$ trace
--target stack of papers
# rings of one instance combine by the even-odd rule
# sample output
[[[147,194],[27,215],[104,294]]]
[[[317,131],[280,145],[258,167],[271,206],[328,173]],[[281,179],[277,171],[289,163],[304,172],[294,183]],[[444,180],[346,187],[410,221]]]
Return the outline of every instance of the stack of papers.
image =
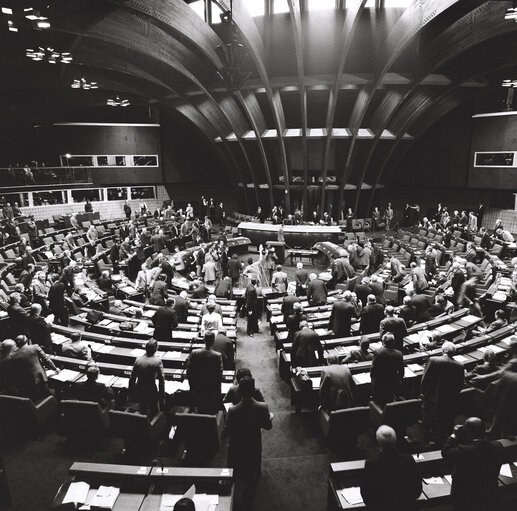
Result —
[[[409,368],[413,373],[417,374],[421,372],[423,372],[423,367],[418,364],[412,363],[413,364],[408,364],[407,368]]]
[[[52,332],[51,335],[52,342],[55,344],[60,345],[69,340],[68,338],[61,334],[56,333]]]
[[[83,504],[86,502],[88,494],[90,487],[87,483],[83,482],[71,482],[62,503],[64,504],[69,503],[73,503],[76,508],[79,504]]]
[[[90,503],[90,509],[102,509],[113,510],[116,501],[120,493],[120,489],[112,486],[100,486],[96,493],[93,497]]]
[[[343,497],[345,501],[349,504],[354,505],[363,503],[363,501],[359,487],[349,487],[351,488],[346,488],[338,491],[341,497]]]
[[[423,478],[423,480],[426,484],[433,485],[443,485],[444,483],[441,477],[430,477],[426,478]]]
[[[72,370],[68,369],[64,369],[57,373],[51,376],[53,380],[57,380],[63,382],[73,382],[82,374],[77,371]]]

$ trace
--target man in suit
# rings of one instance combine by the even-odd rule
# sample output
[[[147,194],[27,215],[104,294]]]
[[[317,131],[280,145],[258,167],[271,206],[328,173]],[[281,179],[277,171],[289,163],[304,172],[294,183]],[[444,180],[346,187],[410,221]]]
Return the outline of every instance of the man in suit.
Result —
[[[180,324],[186,323],[188,316],[188,308],[189,306],[188,295],[186,291],[181,291],[179,295],[174,297],[174,311],[176,312],[177,322]]]
[[[194,286],[195,286],[190,296],[194,299],[203,299],[207,297],[209,293],[208,289],[203,281],[199,280],[195,280],[194,282]]]
[[[65,300],[66,285],[59,279],[57,282],[53,283],[49,290],[48,297],[50,312],[55,315],[56,322],[64,326],[69,326],[69,315]]]
[[[502,377],[498,381],[491,384],[487,391],[489,401],[495,403],[496,408],[491,434],[499,438],[517,435],[517,408],[515,405],[517,402],[517,373],[511,370],[507,370],[502,373]]]
[[[221,386],[223,371],[223,359],[222,355],[213,349],[215,338],[214,333],[207,333],[204,338],[206,347],[192,351],[187,361],[186,372],[190,387],[190,395],[192,406],[198,413],[215,414],[221,407]]]
[[[216,303],[216,296],[213,294],[207,298],[207,302],[203,304],[200,310],[200,316],[202,317],[209,312],[208,307],[209,304],[212,304],[214,307],[213,313],[214,312],[221,315],[221,318],[223,315],[222,308],[220,304]]]
[[[452,430],[460,392],[463,386],[465,373],[462,364],[453,359],[456,352],[456,346],[451,342],[445,342],[442,346],[442,356],[430,357],[422,376],[421,385],[421,392],[423,396],[423,426],[430,438],[441,444]]]
[[[416,312],[416,319],[430,306],[431,302],[431,297],[423,294],[417,294],[412,290],[411,295],[411,305],[415,308]]]
[[[332,356],[328,358],[328,366],[323,368],[321,372],[321,377],[319,395],[320,404],[323,410],[330,412],[330,411],[349,408],[355,406],[355,396],[356,386],[348,366],[344,365],[339,365],[339,357]]]
[[[247,333],[249,337],[253,337],[255,333],[259,333],[258,321],[259,317],[259,310],[258,297],[256,287],[256,280],[254,276],[250,276],[250,282],[246,288],[244,297],[246,309],[247,317]]]
[[[371,293],[367,298],[367,305],[363,309],[360,316],[360,330],[362,335],[379,332],[380,323],[384,317],[384,307],[376,302],[376,297]]]
[[[18,349],[11,356],[11,361],[12,373],[14,377],[14,385],[19,391],[22,396],[35,400],[48,396],[50,392],[47,385],[48,379],[43,366],[49,369],[59,372],[50,357],[43,351],[39,345],[29,345],[26,335],[18,335],[15,340]]]
[[[447,301],[444,295],[439,294],[435,298],[435,302],[426,309],[423,313],[418,316],[417,321],[419,323],[429,321],[445,313],[446,311]]]
[[[295,289],[292,285],[287,288],[287,295],[283,298],[281,307],[281,311],[283,315],[283,319],[284,323],[286,322],[288,317],[293,314],[294,306],[295,303],[300,302],[300,298],[295,294]]]
[[[149,417],[153,417],[158,413],[160,406],[164,399],[164,376],[163,365],[161,359],[155,356],[158,346],[157,340],[149,340],[146,344],[145,348],[146,354],[136,359],[133,367],[129,381],[129,392],[136,400],[139,404],[139,409],[140,413],[149,415]],[[158,380],[158,389],[156,386],[156,380]]]
[[[168,295],[166,279],[168,277],[164,274],[160,274],[153,284],[150,291],[150,296],[149,303],[153,305],[164,305]]]
[[[154,339],[158,341],[172,341],[172,330],[178,326],[178,321],[176,312],[172,305],[174,301],[172,298],[167,298],[165,305],[158,308],[152,318],[152,320],[154,327]]]
[[[405,296],[403,299],[403,303],[399,310],[398,317],[404,320],[407,326],[411,326],[415,322],[416,318],[416,308],[412,304],[412,300],[411,296]]]
[[[254,378],[246,377],[240,381],[239,386],[242,397],[239,403],[229,408],[227,418],[225,431],[229,438],[228,447],[228,465],[233,468],[236,479],[244,482],[245,488],[243,495],[245,508],[250,509],[255,486],[260,477],[261,469],[261,458],[262,448],[261,429],[271,430],[272,426],[272,416],[269,412],[267,404],[256,401],[253,397],[255,386]]]
[[[241,368],[237,370],[235,378],[236,383],[231,386],[224,398],[223,403],[229,403],[236,404],[240,402],[242,398],[242,393],[240,389],[239,385],[243,378],[247,377],[252,378],[251,371],[247,368]],[[266,402],[261,392],[258,388],[255,388],[252,397],[257,401],[262,402]]]
[[[307,321],[307,316],[303,314],[303,308],[301,303],[295,302],[293,306],[293,314],[288,317],[286,321],[286,326],[288,331],[287,342],[293,343],[294,339],[294,335],[300,330],[300,325],[303,320]]]
[[[228,275],[232,282],[232,286],[236,286],[239,281],[241,268],[241,264],[237,254],[233,254],[228,263]]]
[[[231,278],[229,276],[225,276],[223,279],[218,282],[215,288],[214,293],[216,297],[228,299],[232,299],[233,294],[233,290]]]
[[[28,326],[28,321],[29,317],[25,310],[20,306],[21,297],[19,293],[14,292],[10,295],[9,300],[9,305],[7,308],[7,313],[8,313],[11,325],[11,332],[13,337],[17,335],[29,335]]]
[[[61,354],[65,357],[86,360],[91,360],[91,351],[85,342],[81,340],[81,333],[77,332],[73,332],[70,336],[70,340],[62,344],[61,350]]]
[[[295,274],[296,292],[296,296],[306,296],[307,292],[307,287],[309,280],[309,273],[303,266],[303,262],[297,262],[297,269]]]
[[[387,332],[382,339],[383,345],[374,355],[371,367],[372,395],[373,401],[381,407],[388,403],[393,401],[396,389],[402,380],[404,375],[404,366],[402,353],[394,348],[394,334]]]
[[[32,303],[30,311],[30,315],[28,321],[28,326],[29,336],[31,343],[40,345],[47,354],[53,354],[53,350],[50,330],[50,326],[41,315],[42,308],[40,304],[36,303]]]
[[[325,305],[327,300],[327,288],[325,282],[317,277],[316,273],[310,273],[310,280],[307,287],[307,297],[310,305],[313,306]]]
[[[72,390],[74,398],[83,401],[88,401],[97,402],[103,408],[111,407],[114,403],[114,393],[112,389],[97,381],[99,374],[99,368],[95,365],[89,365],[86,372],[87,381],[86,381],[75,384]]]
[[[353,317],[357,317],[356,309],[352,303],[352,293],[346,290],[343,294],[343,299],[335,301],[332,307],[331,314],[329,320],[329,326],[337,338],[338,337],[348,337],[351,335],[350,330]]]
[[[422,480],[414,459],[411,455],[397,450],[397,440],[395,431],[387,425],[382,425],[377,430],[376,437],[379,453],[366,460],[361,479],[361,494],[367,509],[373,511],[413,511],[417,509],[417,500],[422,490]]]
[[[398,350],[402,352],[404,351],[403,342],[404,337],[408,334],[406,324],[404,319],[394,316],[394,306],[388,305],[385,309],[386,318],[381,321],[379,327],[379,333],[381,340],[386,332],[390,332],[394,335],[395,343],[394,347]]]
[[[424,269],[423,269],[414,262],[413,261],[410,265],[414,291],[418,294],[423,293],[429,286],[426,278]]]
[[[325,362],[323,348],[318,335],[309,325],[306,321],[300,321],[300,329],[294,336],[291,353],[291,367],[305,367],[323,365]]]
[[[375,274],[371,276],[370,281],[370,287],[372,291],[371,294],[372,294],[376,297],[377,303],[384,305],[386,304],[386,300],[384,296],[384,289],[383,285],[378,279],[377,274],[376,276]]]
[[[454,511],[484,511],[500,509],[501,500],[499,493],[499,476],[502,463],[504,459],[504,447],[499,441],[488,441],[483,421],[476,417],[472,417],[466,420],[464,426],[458,425],[443,447],[442,456],[452,467],[452,485],[451,494]]]
[[[230,338],[226,337],[226,332],[224,328],[219,330],[215,338],[213,346],[213,350],[221,354],[223,358],[223,370],[235,370],[235,354],[233,344]]]
[[[346,357],[342,360],[341,364],[346,364],[360,362],[371,361],[374,355],[369,351],[370,344],[370,340],[364,336],[359,341],[359,346],[351,350]]]

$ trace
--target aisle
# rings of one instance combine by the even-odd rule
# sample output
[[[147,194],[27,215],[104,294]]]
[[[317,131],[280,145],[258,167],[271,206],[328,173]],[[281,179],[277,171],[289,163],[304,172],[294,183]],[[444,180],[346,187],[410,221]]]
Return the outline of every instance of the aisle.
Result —
[[[296,415],[290,403],[289,386],[278,377],[277,358],[269,327],[264,315],[261,327],[262,333],[251,338],[245,335],[245,320],[239,319],[239,334],[237,344],[237,368],[246,367],[250,369],[258,387],[262,392],[271,412],[274,414],[272,431],[263,431],[262,477],[258,489],[255,501],[254,511],[283,511],[303,509],[318,511],[326,509],[327,493],[327,480],[329,460],[319,428],[316,414],[310,413]]]

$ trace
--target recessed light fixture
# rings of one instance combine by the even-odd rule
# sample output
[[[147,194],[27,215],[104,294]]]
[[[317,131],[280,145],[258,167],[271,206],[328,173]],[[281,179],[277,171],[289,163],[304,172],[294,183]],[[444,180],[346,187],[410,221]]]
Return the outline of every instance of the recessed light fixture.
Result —
[[[506,11],[504,19],[507,20],[513,20],[517,22],[517,7],[512,7],[514,8],[508,8]]]
[[[98,89],[98,83],[96,82],[89,82],[83,77],[80,79],[76,79],[72,82],[71,87],[75,89],[81,89],[85,90]]]
[[[512,88],[516,88],[517,86],[517,80],[513,80],[507,79],[505,80],[503,80],[502,85],[503,87]]]
[[[5,7],[1,7],[1,10],[2,14],[11,15],[13,14],[13,10],[10,8]]]
[[[29,48],[26,49],[26,57],[30,58],[35,61],[45,61],[51,64],[61,63],[64,64],[69,64],[73,59],[70,52],[59,52],[55,50],[51,47],[39,47],[36,50]]]
[[[121,100],[119,96],[117,95],[115,99],[108,99],[106,104],[109,106],[114,106],[114,107],[118,106],[125,107],[130,106],[130,104],[129,100],[125,99]]]

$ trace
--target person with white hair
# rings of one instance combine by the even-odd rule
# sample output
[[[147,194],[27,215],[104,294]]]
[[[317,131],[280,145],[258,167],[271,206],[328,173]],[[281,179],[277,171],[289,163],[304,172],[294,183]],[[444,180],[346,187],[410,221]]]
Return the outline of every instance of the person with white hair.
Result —
[[[377,429],[376,438],[379,452],[372,457],[366,460],[361,479],[360,491],[367,509],[375,511],[410,511],[418,509],[417,500],[422,490],[422,479],[413,457],[409,454],[397,450],[397,437],[395,432],[390,426],[382,425]]]
[[[456,347],[451,341],[445,341],[442,346],[442,355],[430,357],[422,376],[421,385],[421,392],[423,396],[423,426],[430,440],[442,443],[452,431],[460,393],[464,385],[465,372],[462,364],[454,359],[456,352]]]
[[[297,269],[295,274],[296,292],[297,296],[305,296],[307,293],[307,287],[309,280],[309,273],[304,267],[302,262],[297,262]]]
[[[310,273],[310,280],[307,287],[307,297],[310,305],[313,306],[325,305],[327,300],[327,288],[325,282],[317,277],[316,273]]]

